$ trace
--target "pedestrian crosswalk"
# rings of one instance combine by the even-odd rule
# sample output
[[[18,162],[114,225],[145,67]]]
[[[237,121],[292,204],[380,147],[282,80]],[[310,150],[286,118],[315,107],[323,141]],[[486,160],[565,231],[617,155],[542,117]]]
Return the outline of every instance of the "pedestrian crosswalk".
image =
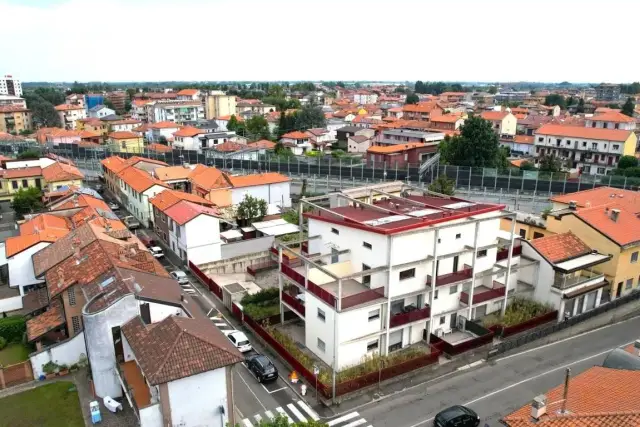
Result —
[[[243,427],[256,427],[263,421],[269,421],[274,419],[279,416],[284,416],[290,424],[300,422],[315,421],[319,421],[320,417],[308,404],[303,401],[294,401],[294,402],[278,407],[273,410],[268,410],[264,412],[242,420]],[[373,427],[357,412],[356,411],[342,415],[326,421],[327,427]]]

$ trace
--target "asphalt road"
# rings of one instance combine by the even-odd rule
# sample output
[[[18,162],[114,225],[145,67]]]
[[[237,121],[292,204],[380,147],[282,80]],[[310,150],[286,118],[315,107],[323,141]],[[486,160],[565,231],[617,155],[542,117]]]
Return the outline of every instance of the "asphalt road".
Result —
[[[482,421],[480,425],[500,426],[499,419],[520,407],[529,404],[533,398],[564,382],[565,369],[570,366],[573,376],[601,363],[611,349],[634,342],[640,336],[640,318],[634,318],[561,341],[504,357],[493,362],[485,363],[478,368],[465,371],[412,388],[355,409],[375,427],[408,427],[431,426],[436,413],[449,406],[456,404],[463,404],[477,411]]]

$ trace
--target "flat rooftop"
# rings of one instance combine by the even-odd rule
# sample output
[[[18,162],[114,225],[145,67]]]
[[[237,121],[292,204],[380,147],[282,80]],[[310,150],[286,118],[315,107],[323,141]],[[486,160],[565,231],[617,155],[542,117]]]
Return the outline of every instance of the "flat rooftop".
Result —
[[[348,206],[337,207],[329,209],[331,213],[326,210],[319,210],[303,214],[310,218],[363,229],[382,234],[391,234],[411,229],[424,227],[448,221],[467,218],[477,215],[494,211],[498,212],[504,209],[505,205],[473,202],[453,197],[449,198],[427,195],[408,195],[404,197],[392,197],[385,200],[376,201],[372,204],[354,202]]]

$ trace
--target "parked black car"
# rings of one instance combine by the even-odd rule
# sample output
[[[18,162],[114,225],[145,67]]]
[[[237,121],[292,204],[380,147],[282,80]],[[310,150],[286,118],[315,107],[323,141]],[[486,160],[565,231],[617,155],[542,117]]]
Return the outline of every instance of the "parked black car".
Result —
[[[256,376],[258,382],[262,382],[276,380],[278,377],[278,371],[276,367],[266,356],[262,355],[253,355],[246,359],[247,366],[252,373]]]
[[[434,422],[434,426],[439,427],[477,427],[480,422],[479,416],[473,410],[461,405],[456,405],[439,412],[435,417]]]

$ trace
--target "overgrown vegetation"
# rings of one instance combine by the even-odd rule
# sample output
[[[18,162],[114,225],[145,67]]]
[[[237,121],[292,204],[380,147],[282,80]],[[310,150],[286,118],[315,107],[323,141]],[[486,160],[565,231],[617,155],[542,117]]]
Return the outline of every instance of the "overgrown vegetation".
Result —
[[[261,320],[276,315],[280,313],[279,306],[279,292],[278,288],[268,288],[251,295],[247,294],[242,298],[241,302],[244,312],[256,321]]]
[[[0,337],[4,338],[8,343],[18,343],[22,342],[23,337],[26,330],[26,322],[23,316],[10,316],[5,318],[0,318]]]
[[[501,325],[506,327],[516,325],[550,312],[553,311],[553,307],[547,304],[542,303],[524,298],[515,297],[510,302],[506,309],[504,317],[497,314],[491,314],[487,316],[482,320],[483,326],[488,327],[497,325]]]
[[[0,350],[0,366],[7,366],[15,364],[20,363],[29,359],[29,355],[33,350],[32,348],[28,347],[21,343],[8,343],[4,348]],[[4,338],[0,337],[0,341]]]
[[[35,187],[31,187],[19,189],[17,193],[14,194],[13,201],[11,202],[11,206],[21,220],[25,214],[38,212],[44,206],[42,202],[42,194],[40,189]]]
[[[266,200],[254,197],[248,194],[246,194],[243,200],[238,205],[236,213],[238,219],[248,222],[259,221],[266,216],[268,208]]]
[[[20,153],[17,155],[17,159],[37,159],[40,157],[41,153],[39,150],[35,149],[30,149]]]
[[[455,182],[453,179],[449,179],[446,175],[439,175],[430,185],[429,183],[428,189],[431,191],[447,195],[454,195],[455,191]]]

